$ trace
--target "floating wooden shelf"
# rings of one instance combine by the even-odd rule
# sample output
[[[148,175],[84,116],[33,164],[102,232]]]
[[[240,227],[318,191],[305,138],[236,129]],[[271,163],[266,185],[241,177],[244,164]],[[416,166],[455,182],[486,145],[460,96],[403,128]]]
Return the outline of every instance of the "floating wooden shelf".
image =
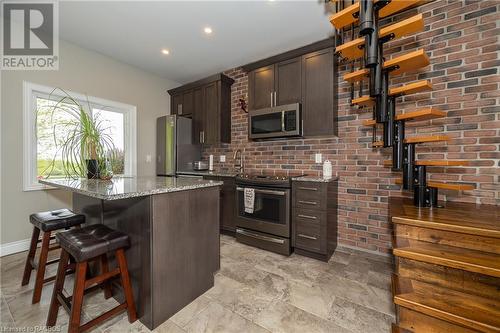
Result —
[[[379,148],[384,146],[384,145],[383,141],[377,141],[373,142],[371,146],[375,148]]]
[[[421,143],[432,142],[449,141],[451,138],[449,136],[443,135],[430,135],[428,136],[419,136],[407,138],[403,141],[406,143]]]
[[[468,184],[452,183],[444,183],[432,181],[427,181],[427,185],[428,187],[432,187],[440,189],[453,190],[461,191],[472,190],[474,189],[474,186]],[[403,180],[399,178],[395,180],[395,184],[401,185]]]
[[[396,120],[401,120],[410,121],[414,120],[417,121],[433,119],[442,117],[446,117],[446,113],[438,109],[431,108],[427,108],[425,109],[407,112],[402,114],[396,115]]]
[[[373,119],[367,119],[369,120],[364,120],[363,123],[364,126],[374,126],[376,125],[376,121]]]
[[[336,29],[340,29],[350,24],[358,22],[358,17],[360,6],[359,2],[356,3],[348,7],[341,11],[330,16],[330,22]],[[386,17],[396,13],[414,5],[422,0],[393,0],[379,11],[379,17]],[[375,0],[376,3],[378,0]]]
[[[390,88],[389,93],[390,96],[396,97],[411,94],[417,93],[419,92],[432,90],[432,84],[427,80],[422,80],[420,81],[419,81],[408,84],[398,87],[394,88]]]
[[[405,72],[410,71],[427,66],[430,62],[429,58],[423,49],[415,51],[411,52],[384,62],[384,69],[391,68],[396,68],[391,71],[392,76],[393,75],[401,74]],[[369,75],[369,69],[361,69],[345,75],[343,79],[351,83],[357,82],[362,80]]]
[[[400,22],[384,27],[380,29],[379,37],[381,38],[392,35],[392,39],[400,38],[407,35],[417,32],[422,31],[424,27],[423,14],[419,14],[409,18]],[[344,44],[337,46],[335,50],[344,59],[351,60],[363,57],[364,53],[364,48],[365,38],[358,38]]]
[[[461,160],[417,160],[416,162],[415,160],[415,165],[436,166],[465,166],[469,165],[469,161]],[[383,161],[384,166],[392,166],[392,160],[384,160],[384,163]]]
[[[477,296],[436,286],[436,285],[402,277],[394,274],[392,279],[394,294],[394,302],[399,306],[436,318],[452,323],[460,327],[464,327],[470,330],[461,330],[459,331],[490,332],[500,332],[500,302],[497,300]]]
[[[372,106],[375,104],[375,100],[369,96],[363,96],[352,100],[351,104],[353,105],[364,106]]]
[[[370,73],[369,69],[361,69],[344,75],[344,80],[348,82],[353,83],[361,81],[366,77],[368,77]]]

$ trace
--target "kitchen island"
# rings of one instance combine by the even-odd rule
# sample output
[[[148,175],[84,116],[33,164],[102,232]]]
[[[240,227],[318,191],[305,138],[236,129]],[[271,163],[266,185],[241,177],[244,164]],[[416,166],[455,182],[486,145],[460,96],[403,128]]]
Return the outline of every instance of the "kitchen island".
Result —
[[[220,268],[219,249],[219,193],[222,182],[192,178],[172,177],[116,177],[108,181],[83,179],[53,179],[39,180],[43,184],[71,191],[73,198],[73,211],[86,215],[86,224],[102,223],[111,228],[127,233],[132,244],[126,253],[139,320],[151,330],[157,327],[189,303],[214,285],[214,273]],[[114,288],[116,298],[122,302],[121,288]]]

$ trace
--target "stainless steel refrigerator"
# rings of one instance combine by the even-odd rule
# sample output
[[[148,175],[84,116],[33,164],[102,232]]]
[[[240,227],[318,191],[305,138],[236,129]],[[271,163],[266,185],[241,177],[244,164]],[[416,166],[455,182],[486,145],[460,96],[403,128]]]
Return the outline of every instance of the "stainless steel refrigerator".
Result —
[[[193,171],[193,162],[201,159],[201,145],[197,144],[193,144],[192,135],[192,120],[188,118],[175,115],[170,115],[157,118],[157,138],[156,149],[157,153],[156,164],[156,172],[158,176],[175,176],[177,172]]]

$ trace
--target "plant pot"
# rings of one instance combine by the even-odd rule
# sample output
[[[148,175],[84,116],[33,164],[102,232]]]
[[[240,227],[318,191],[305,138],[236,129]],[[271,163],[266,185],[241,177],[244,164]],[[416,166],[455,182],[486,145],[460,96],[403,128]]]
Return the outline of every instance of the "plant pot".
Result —
[[[87,178],[90,179],[99,179],[99,172],[98,161],[94,159],[89,159],[91,160],[86,160],[87,168]]]

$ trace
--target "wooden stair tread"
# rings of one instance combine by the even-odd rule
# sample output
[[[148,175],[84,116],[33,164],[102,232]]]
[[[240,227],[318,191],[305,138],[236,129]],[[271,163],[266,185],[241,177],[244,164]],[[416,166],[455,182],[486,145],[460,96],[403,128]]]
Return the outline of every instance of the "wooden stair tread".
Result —
[[[432,108],[427,108],[420,110],[412,111],[396,115],[395,120],[416,121],[426,120],[438,118],[446,116],[446,113],[440,110]],[[373,119],[368,119],[363,121],[363,126],[375,126],[377,122]]]
[[[379,36],[381,38],[393,34],[393,39],[400,38],[406,35],[417,32],[422,31],[424,27],[423,14],[419,14],[394,24],[386,26],[380,29]],[[336,47],[335,51],[340,54],[341,57],[350,60],[360,58],[364,56],[364,48],[365,38],[358,38]]]
[[[354,99],[351,102],[351,104],[361,106],[372,106],[375,104],[375,100],[369,96],[361,96],[361,97]]]
[[[436,166],[465,166],[469,165],[469,161],[461,160],[417,160],[416,162],[415,160],[415,165]],[[392,166],[392,160],[386,160],[382,163],[386,166]]]
[[[498,301],[443,288],[432,284],[410,279],[393,274],[392,279],[393,287],[395,291],[394,300],[395,304],[421,313],[481,332],[500,332],[500,303]]]
[[[496,277],[500,277],[500,255],[493,253],[479,251],[440,244],[426,242],[417,240],[398,237],[395,241],[395,245],[392,253],[396,256],[434,264],[468,271]]]
[[[407,138],[403,141],[406,143],[421,143],[432,142],[449,141],[451,137],[444,135],[431,135],[427,136],[418,136]]]
[[[409,330],[399,326],[399,325],[392,323],[391,332],[394,333],[414,333],[413,331]]]
[[[360,69],[362,70],[353,71],[355,72],[345,74],[343,78],[344,78],[345,81],[352,83],[357,82],[363,80],[366,76],[367,78],[370,72],[369,69]]]
[[[358,15],[360,8],[359,2],[356,2],[343,10],[330,16],[330,22],[336,29],[340,29],[350,24],[355,23],[358,21],[357,13]],[[416,4],[422,0],[393,0],[379,11],[379,17],[386,17],[396,13],[412,6]],[[375,0],[376,3],[379,0]]]
[[[452,183],[446,183],[431,181],[427,181],[427,185],[428,187],[432,187],[440,189],[455,190],[459,191],[472,190],[474,189],[474,186],[468,184]],[[395,180],[396,184],[400,185],[404,182],[399,178]]]
[[[429,58],[423,49],[420,49],[391,59],[384,62],[384,69],[393,67],[397,66],[397,69],[392,70],[391,73],[395,75],[427,66],[430,62]],[[348,74],[344,75],[344,80],[352,83],[355,82],[360,81],[369,74],[369,70],[365,69],[361,69]]]
[[[426,91],[432,90],[432,84],[427,80],[422,80],[420,81],[414,82],[398,87],[389,89],[389,95],[392,96],[400,96]]]
[[[384,145],[383,141],[376,141],[374,142],[373,142],[371,146],[375,148],[383,147]]]
[[[478,205],[470,203],[452,202],[443,202],[439,209],[420,209],[414,206],[412,200],[408,199],[391,197],[389,203],[393,223],[406,224],[414,226],[461,233],[498,238],[500,238],[500,206],[492,205]]]
[[[413,111],[408,112],[397,115],[396,115],[395,119],[398,120],[404,120],[409,121],[414,120],[416,121],[432,119],[438,118],[447,116],[446,115],[446,113],[438,109],[432,108],[425,108],[425,109]]]

